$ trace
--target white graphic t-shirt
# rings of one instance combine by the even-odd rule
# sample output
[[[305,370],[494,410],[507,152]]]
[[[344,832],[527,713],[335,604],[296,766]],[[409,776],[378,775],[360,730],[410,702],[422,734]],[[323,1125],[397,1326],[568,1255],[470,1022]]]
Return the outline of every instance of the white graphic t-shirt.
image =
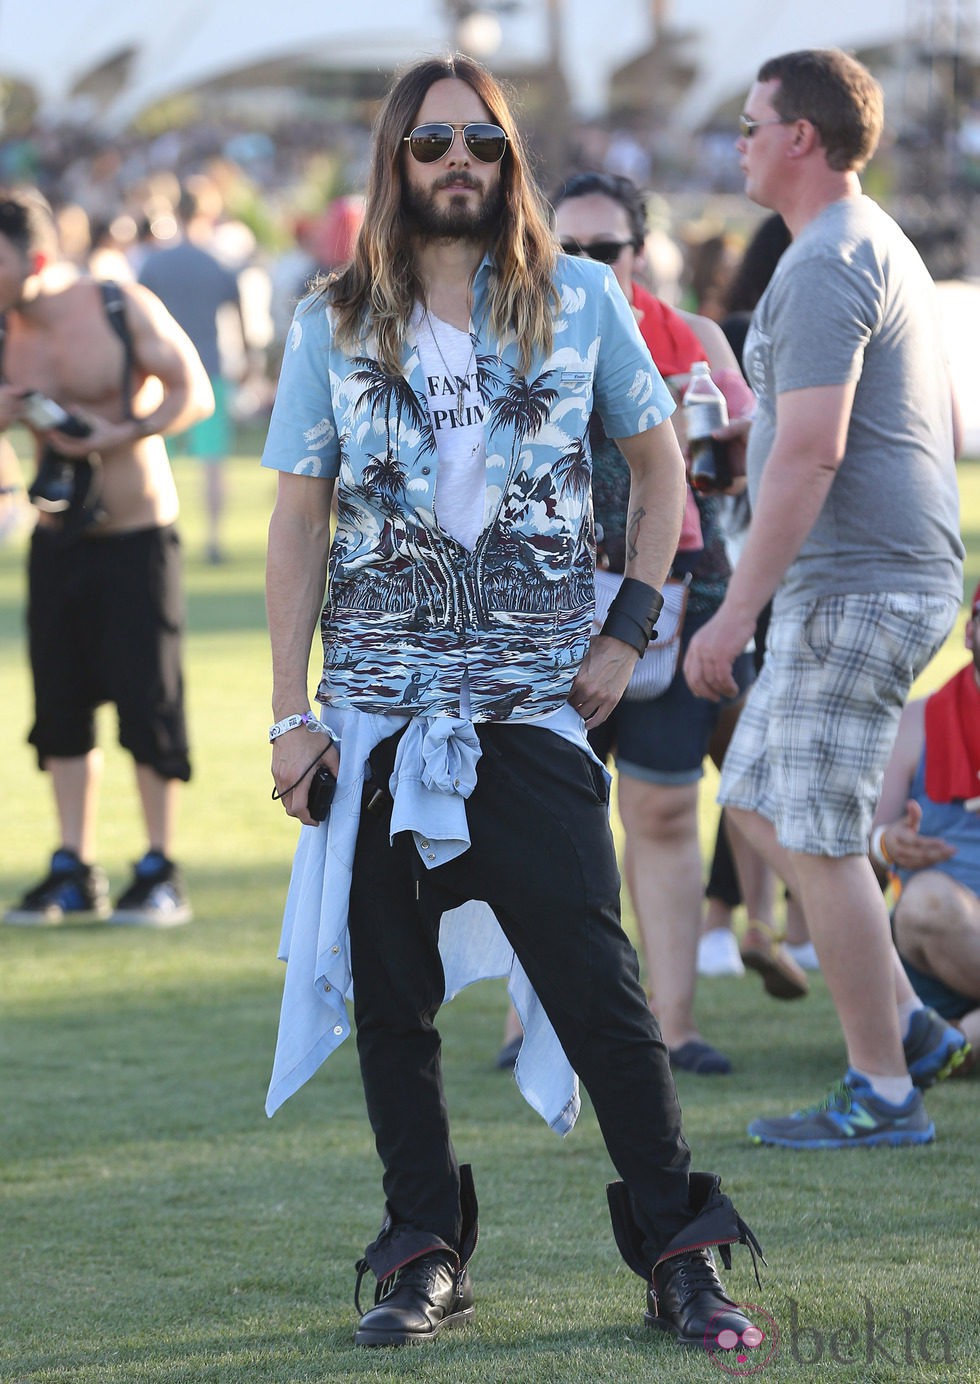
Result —
[[[472,335],[418,308],[415,315],[418,351],[425,377],[426,392],[438,454],[438,473],[435,495],[435,510],[440,527],[471,552],[484,525],[486,485],[486,447],[483,402],[478,390],[475,350]],[[461,397],[463,410],[456,412]]]

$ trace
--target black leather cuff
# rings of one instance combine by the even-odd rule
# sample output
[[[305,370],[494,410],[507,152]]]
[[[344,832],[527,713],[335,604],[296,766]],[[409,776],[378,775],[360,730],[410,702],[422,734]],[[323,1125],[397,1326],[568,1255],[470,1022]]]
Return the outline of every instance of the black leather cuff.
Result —
[[[630,645],[642,656],[651,640],[656,638],[655,625],[663,605],[663,596],[658,589],[640,580],[626,577],[611,604],[599,634],[617,639]]]

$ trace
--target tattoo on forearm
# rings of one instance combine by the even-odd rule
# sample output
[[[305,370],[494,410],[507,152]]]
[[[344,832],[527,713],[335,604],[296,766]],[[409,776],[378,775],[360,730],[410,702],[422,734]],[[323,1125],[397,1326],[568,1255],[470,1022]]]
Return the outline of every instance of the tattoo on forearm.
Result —
[[[632,512],[628,522],[626,538],[627,556],[628,561],[635,559],[638,553],[637,545],[641,521],[645,516],[646,510],[641,506]]]

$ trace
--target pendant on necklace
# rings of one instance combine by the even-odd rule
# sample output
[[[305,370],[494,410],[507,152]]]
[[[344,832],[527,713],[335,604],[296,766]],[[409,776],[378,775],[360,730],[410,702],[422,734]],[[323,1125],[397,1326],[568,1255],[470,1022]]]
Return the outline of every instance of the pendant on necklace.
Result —
[[[456,413],[458,426],[462,426],[463,421],[462,416],[464,392],[464,383],[460,383],[460,387],[457,394],[456,405]]]

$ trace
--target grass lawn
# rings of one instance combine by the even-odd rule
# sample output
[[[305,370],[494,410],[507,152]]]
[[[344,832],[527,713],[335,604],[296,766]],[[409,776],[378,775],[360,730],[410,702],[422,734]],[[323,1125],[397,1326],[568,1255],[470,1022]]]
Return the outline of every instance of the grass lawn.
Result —
[[[492,1069],[505,1006],[502,982],[475,988],[444,1011],[447,1077],[458,1154],[474,1164],[483,1233],[475,1261],[477,1323],[425,1350],[354,1352],[353,1264],[377,1230],[383,1206],[351,1043],[269,1123],[263,1113],[283,975],[274,950],[296,829],[268,798],[268,670],[262,598],[262,551],[275,480],[244,455],[231,468],[230,563],[217,569],[203,565],[198,473],[190,462],[177,463],[184,500],[190,625],[187,664],[196,776],[184,800],[179,851],[197,915],[191,927],[160,934],[85,925],[51,930],[0,928],[0,1384],[255,1384],[259,1381],[431,1381],[435,1384],[575,1384],[715,1380],[720,1369],[702,1353],[684,1354],[642,1329],[642,1285],[617,1258],[602,1193],[611,1170],[590,1109],[562,1142],[523,1104],[512,1081]],[[807,1001],[781,1006],[751,979],[700,983],[699,1015],[737,1065],[730,1079],[679,1079],[696,1167],[719,1171],[770,1260],[759,1289],[743,1250],[725,1283],[736,1299],[765,1306],[780,1331],[779,1354],[760,1374],[776,1381],[978,1380],[977,1080],[947,1083],[928,1098],[939,1139],[923,1150],[795,1154],[752,1147],[743,1132],[753,1114],[785,1112],[840,1077],[844,1052],[832,1007],[819,977]],[[24,741],[31,711],[22,641],[23,543],[0,548],[0,695],[6,734],[0,769],[0,900],[4,905],[40,875],[53,841],[48,787]],[[143,846],[132,776],[107,714],[101,726],[106,755],[99,856],[117,889]],[[980,464],[961,467],[970,592],[980,574]],[[922,686],[934,686],[962,663],[961,625]],[[706,791],[703,829],[712,830],[711,792]]]

